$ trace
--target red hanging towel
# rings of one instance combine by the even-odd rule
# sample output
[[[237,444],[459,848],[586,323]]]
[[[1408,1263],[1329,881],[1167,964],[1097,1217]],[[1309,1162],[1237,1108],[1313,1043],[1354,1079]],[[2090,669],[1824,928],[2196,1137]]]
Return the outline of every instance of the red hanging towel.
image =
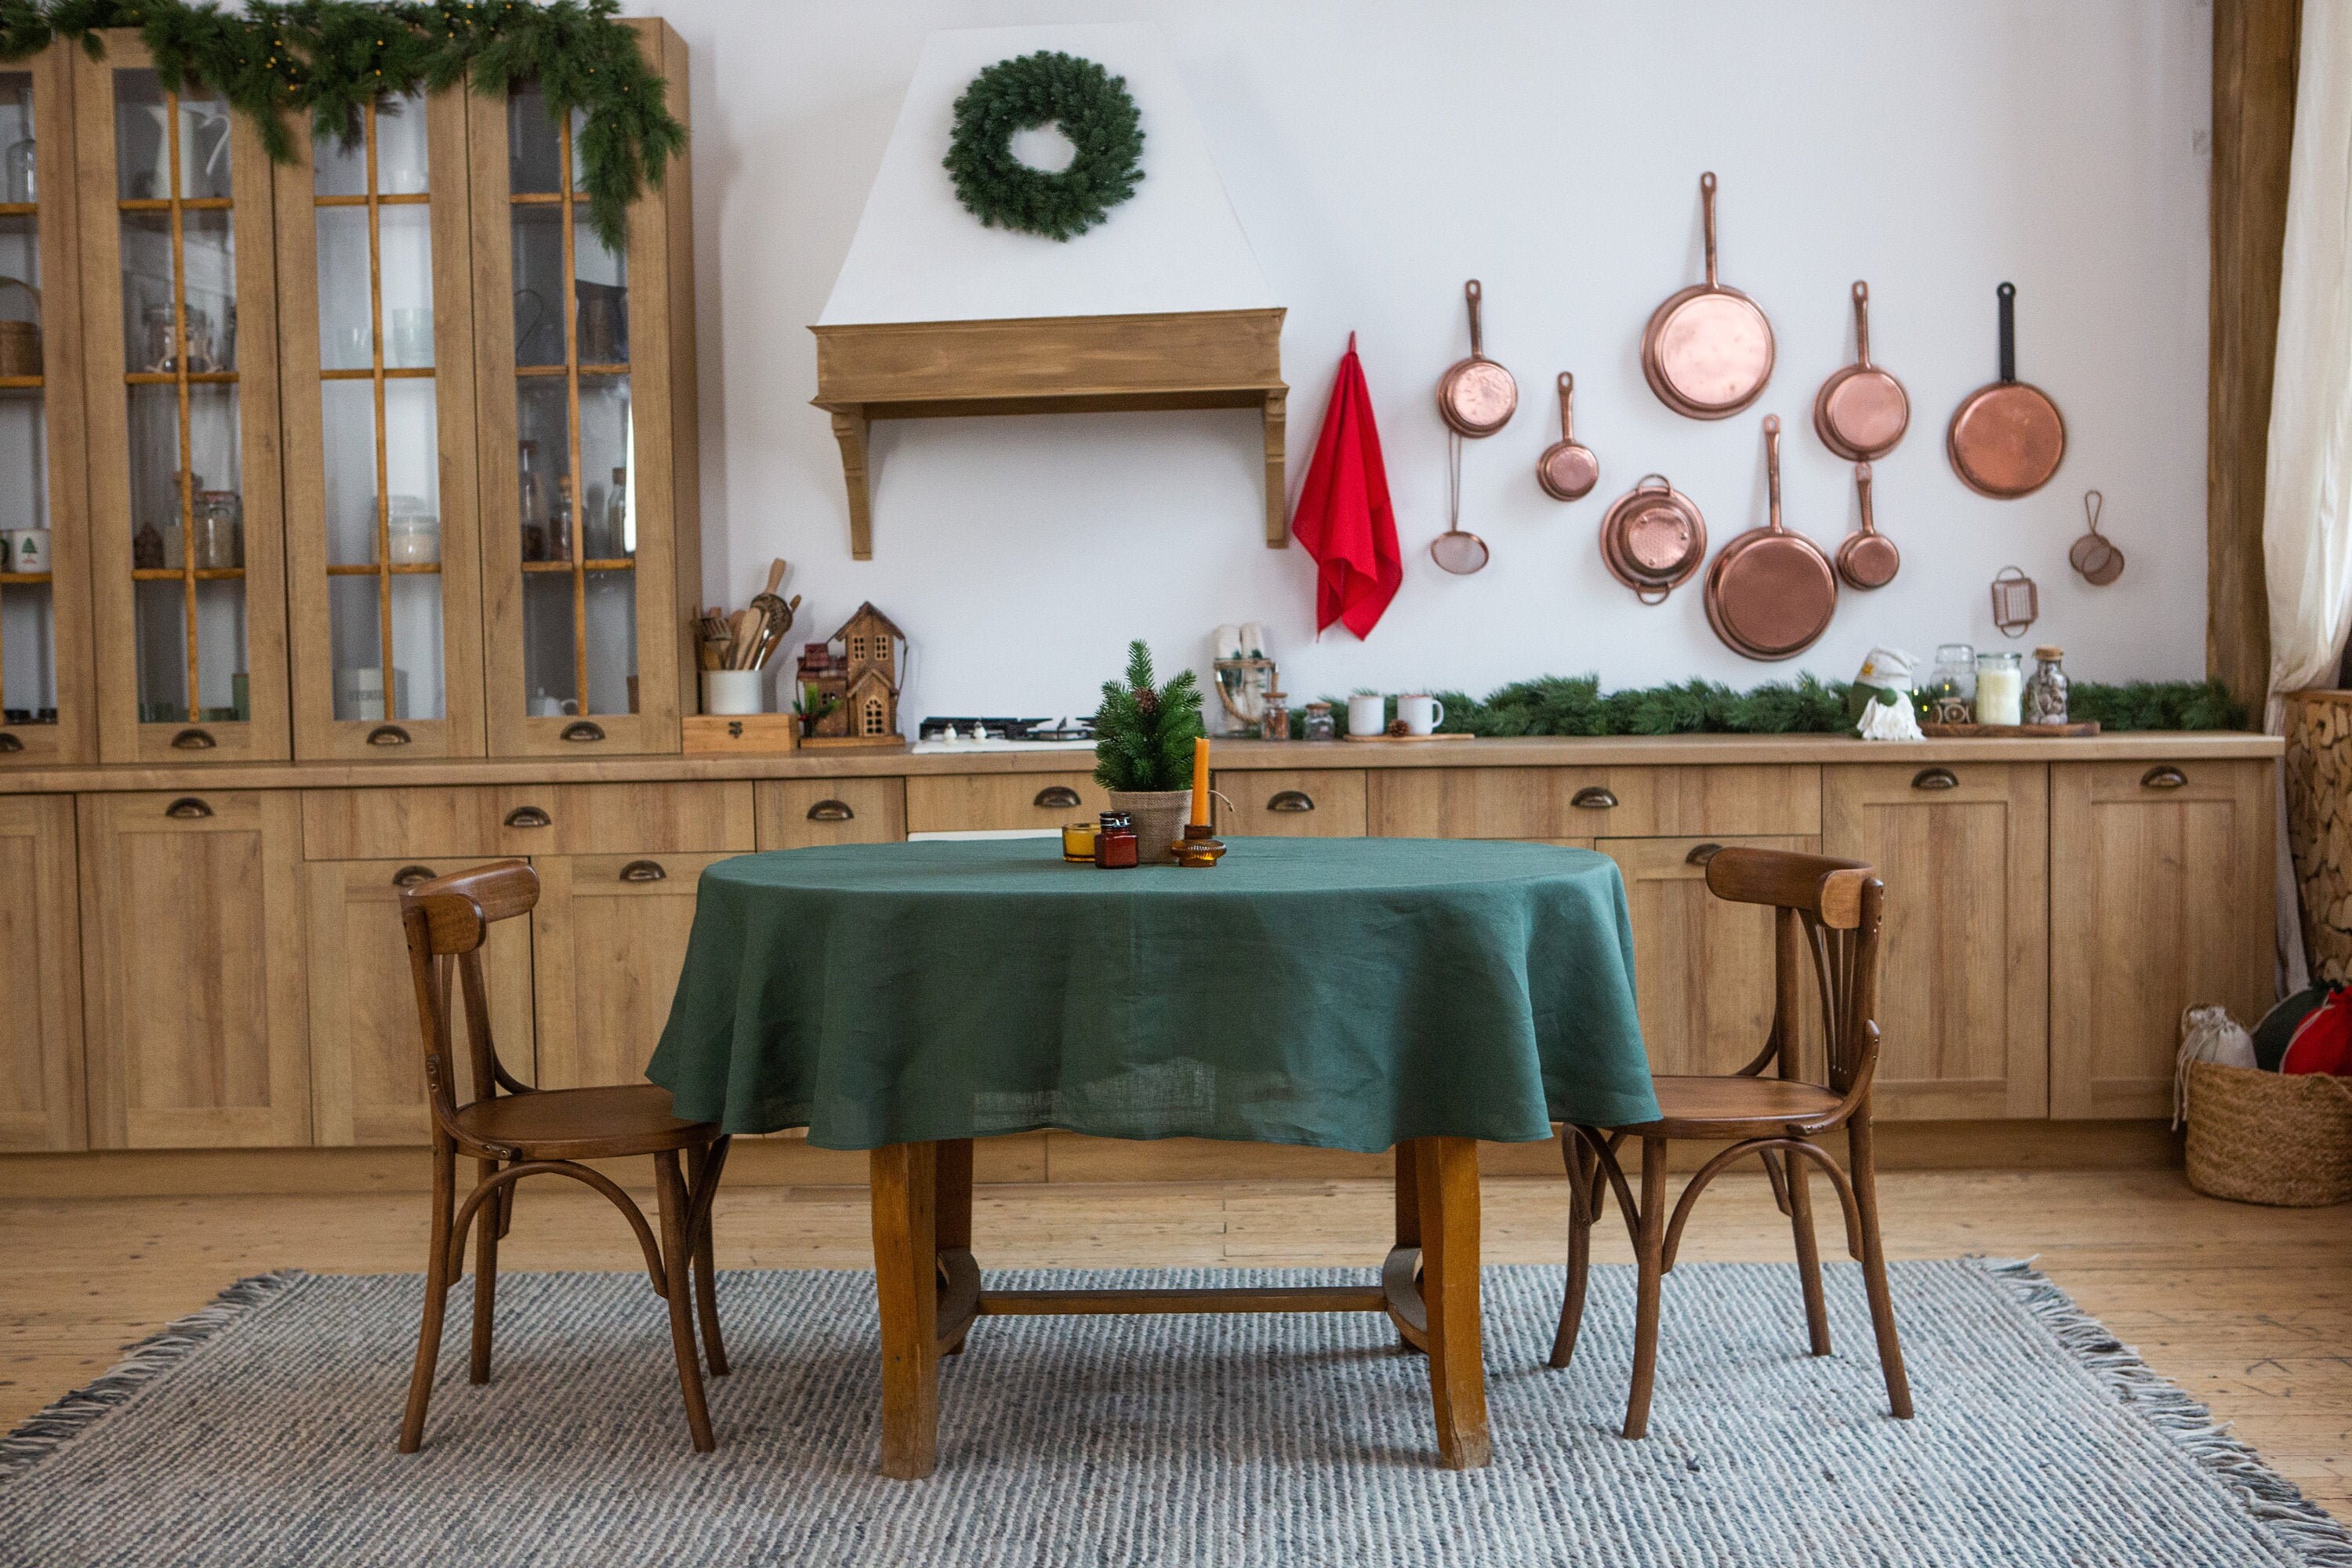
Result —
[[[1370,398],[1351,331],[1348,349],[1339,363],[1317,448],[1300,492],[1291,528],[1302,545],[1318,563],[1316,617],[1318,636],[1335,621],[1342,621],[1360,639],[1368,637],[1395,595],[1402,582],[1402,557]]]

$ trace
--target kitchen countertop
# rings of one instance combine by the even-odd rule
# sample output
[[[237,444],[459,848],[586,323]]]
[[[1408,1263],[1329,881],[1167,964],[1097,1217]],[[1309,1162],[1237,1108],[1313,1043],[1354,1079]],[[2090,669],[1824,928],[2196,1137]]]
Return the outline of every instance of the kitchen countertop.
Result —
[[[1415,744],[1214,740],[1213,763],[1219,770],[1292,770],[1487,766],[1578,766],[2231,760],[2279,757],[2284,742],[2278,737],[2242,731],[2137,731],[2064,739],[1935,739],[1914,742],[1867,742],[1848,737],[1816,735],[1484,739]],[[123,764],[0,771],[0,795],[136,790],[320,788],[746,780],[925,774],[1090,772],[1085,752],[974,751],[967,754],[827,749],[768,756],[679,755],[431,760],[405,763],[245,763],[166,766]]]

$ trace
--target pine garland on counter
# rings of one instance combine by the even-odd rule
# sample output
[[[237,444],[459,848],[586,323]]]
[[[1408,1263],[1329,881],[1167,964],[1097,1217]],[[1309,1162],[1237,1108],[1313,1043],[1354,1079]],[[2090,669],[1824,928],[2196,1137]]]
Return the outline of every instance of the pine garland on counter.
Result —
[[[1846,707],[1849,684],[1801,675],[1794,683],[1766,683],[1744,693],[1706,679],[1602,694],[1597,676],[1546,677],[1505,686],[1480,701],[1455,691],[1439,694],[1446,713],[1441,731],[1488,737],[1656,736],[1692,733],[1773,734],[1850,734],[1854,727]],[[2096,720],[2106,731],[2248,729],[2247,712],[2218,681],[2137,682],[2110,686],[2077,680],[2072,684],[2069,712],[2077,720]],[[1346,700],[1330,700],[1339,730],[1346,732]],[[1291,714],[1293,739],[1303,735],[1303,709]]]
[[[687,131],[667,109],[663,79],[647,66],[634,34],[616,18],[618,0],[250,0],[241,14],[184,0],[0,0],[0,63],[22,59],[58,40],[80,43],[95,56],[102,29],[139,30],[166,91],[199,85],[218,94],[252,124],[270,159],[285,163],[294,156],[286,114],[308,112],[316,136],[351,142],[359,134],[360,110],[372,100],[467,83],[480,95],[501,98],[517,83],[536,82],[556,123],[584,112],[578,145],[593,227],[608,247],[625,247],[625,210],[647,184],[660,185],[668,160],[686,147]]]

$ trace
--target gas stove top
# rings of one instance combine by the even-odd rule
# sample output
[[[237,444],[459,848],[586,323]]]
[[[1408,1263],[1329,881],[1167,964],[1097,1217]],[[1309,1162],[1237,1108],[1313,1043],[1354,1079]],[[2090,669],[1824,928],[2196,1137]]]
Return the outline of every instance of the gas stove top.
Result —
[[[1083,719],[1025,719],[1011,717],[933,717],[923,718],[919,724],[917,740],[911,750],[917,753],[974,751],[1061,751],[1091,750],[1095,738],[1090,721]]]

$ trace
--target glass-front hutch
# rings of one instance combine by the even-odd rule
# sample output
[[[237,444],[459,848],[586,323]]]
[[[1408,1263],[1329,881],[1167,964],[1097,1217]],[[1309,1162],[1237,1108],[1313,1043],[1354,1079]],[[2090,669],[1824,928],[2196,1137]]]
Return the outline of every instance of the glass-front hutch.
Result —
[[[90,668],[88,572],[90,557],[82,456],[81,353],[69,51],[58,46],[26,60],[0,67],[0,768],[96,759],[95,696]]]

